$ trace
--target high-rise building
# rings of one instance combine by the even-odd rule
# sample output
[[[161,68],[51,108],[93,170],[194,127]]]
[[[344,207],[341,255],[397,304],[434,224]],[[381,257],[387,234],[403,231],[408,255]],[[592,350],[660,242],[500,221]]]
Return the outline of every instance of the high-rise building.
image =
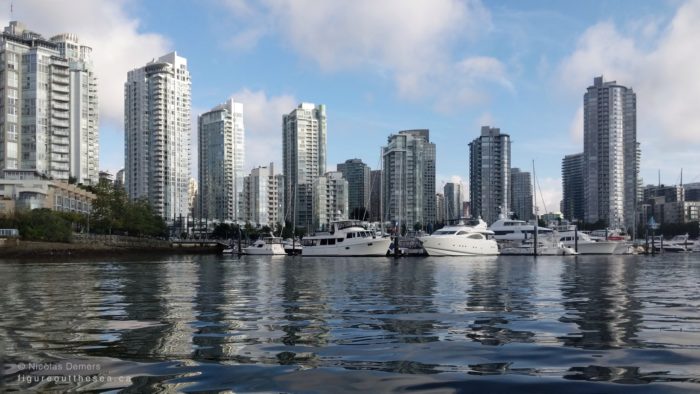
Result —
[[[439,224],[445,223],[446,213],[446,202],[445,195],[441,193],[436,193],[436,223],[441,223]]]
[[[348,199],[349,203],[349,212],[351,216],[359,212],[363,209],[368,213],[370,204],[370,191],[371,187],[370,178],[370,168],[360,159],[350,159],[337,165],[337,170],[342,173],[343,177],[348,181],[349,193]],[[367,220],[370,218],[369,217],[355,217],[355,219]]]
[[[195,216],[195,212],[199,213],[199,209],[195,205],[199,203],[198,194],[199,196],[199,184],[195,178],[191,177],[188,183],[188,216],[194,217],[200,217],[199,215]]]
[[[584,150],[583,154],[584,188],[584,219],[586,223],[604,222],[606,226],[628,228],[633,227],[636,203],[638,197],[639,147],[636,137],[636,95],[632,89],[618,84],[614,81],[604,82],[602,76],[594,79],[593,85],[589,86],[584,96]]]
[[[114,181],[114,187],[117,188],[124,188],[124,169],[121,169],[116,173]]]
[[[409,229],[417,223],[427,226],[436,223],[436,204],[435,177],[436,147],[429,139],[429,130],[424,129],[401,131],[388,137],[388,145],[382,148],[383,156],[383,167],[382,194],[384,214],[388,220],[405,224]]]
[[[249,175],[244,178],[244,182],[242,198],[243,214],[243,220],[257,226],[268,226],[272,228],[278,223],[282,225],[285,223],[283,178],[281,174],[275,174],[273,162],[267,166],[254,168]]]
[[[217,106],[199,116],[198,122],[199,136],[199,201],[203,217],[223,221],[237,221],[242,220],[241,207],[241,195],[243,191],[244,165],[244,132],[243,105],[230,99],[225,103]]]
[[[528,221],[533,218],[533,197],[532,182],[530,173],[522,171],[518,168],[511,168],[511,210],[518,219]]]
[[[574,221],[583,220],[584,216],[584,206],[583,163],[583,152],[578,154],[566,155],[562,161],[562,187],[563,191],[561,208],[564,218],[570,221]]]
[[[125,88],[125,186],[130,199],[147,198],[157,214],[170,221],[180,217],[186,217],[188,210],[188,187],[190,175],[190,144],[191,82],[186,59],[172,52],[148,63],[143,67],[129,71]]]
[[[509,134],[501,134],[499,128],[492,128],[484,125],[481,129],[481,136],[469,143],[470,155],[470,182],[469,186],[471,207],[471,212],[473,216],[481,218],[490,224],[496,221],[501,213],[507,215],[510,211],[510,179],[511,143]]]
[[[13,20],[0,36],[0,88],[5,98],[0,110],[0,170],[33,170],[44,176],[66,181],[72,178],[78,183],[97,184],[99,177],[98,114],[97,81],[91,61],[91,48],[80,44],[76,35],[63,33],[48,40],[37,33],[28,30],[20,23]]]
[[[326,172],[326,109],[324,105],[317,105],[309,103],[302,103],[289,114],[283,116],[283,165],[285,204],[285,211],[292,212],[289,219],[295,223],[297,227],[311,228],[313,224],[313,187],[314,181]]]
[[[370,174],[370,221],[382,221],[383,219],[381,216],[381,188],[382,170],[372,170]]]
[[[447,182],[443,188],[444,194],[445,210],[444,215],[447,220],[453,220],[461,218],[462,212],[462,192],[461,194],[462,185],[459,183]]]
[[[348,183],[339,171],[331,171],[316,179],[313,186],[313,228],[316,230],[326,231],[330,229],[331,222],[341,220],[348,219],[349,209],[349,188]]]

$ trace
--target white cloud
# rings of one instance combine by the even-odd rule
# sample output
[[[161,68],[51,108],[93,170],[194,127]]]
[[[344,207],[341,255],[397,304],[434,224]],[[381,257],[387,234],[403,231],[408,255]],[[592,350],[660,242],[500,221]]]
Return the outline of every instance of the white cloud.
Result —
[[[561,178],[556,178],[546,177],[544,178],[538,178],[536,182],[537,184],[537,189],[534,195],[535,199],[535,204],[538,208],[538,214],[540,215],[551,212],[560,212],[560,204],[562,197],[561,182]]]
[[[297,99],[290,95],[269,96],[263,91],[252,91],[248,89],[243,89],[230,95],[234,100],[243,104],[246,152],[246,172],[254,167],[267,165],[273,161],[277,171],[281,173],[282,169],[280,160],[282,156],[282,116],[292,111],[298,104]]]
[[[14,19],[22,21],[28,29],[38,32],[47,38],[60,33],[76,33],[82,43],[92,47],[94,63],[98,81],[101,122],[112,122],[121,128],[123,121],[123,87],[128,70],[141,66],[153,58],[167,53],[172,46],[165,36],[140,31],[139,20],[127,14],[125,10],[130,1],[124,0],[78,0],[64,1],[24,0],[14,4]],[[0,19],[9,21],[8,7],[2,7]]]
[[[638,137],[642,147],[642,169],[649,171],[648,164],[660,164],[662,170],[673,172],[686,164],[679,155],[668,155],[675,152],[700,149],[700,111],[696,110],[700,99],[700,80],[697,76],[697,66],[700,62],[700,53],[697,49],[697,43],[700,36],[700,1],[689,1],[682,4],[668,24],[660,26],[660,20],[652,18],[632,23],[628,32],[610,22],[603,22],[590,27],[580,38],[575,51],[561,62],[558,71],[557,84],[580,97],[583,87],[590,85],[594,76],[603,75],[608,79],[615,80],[634,89],[637,94],[637,115]],[[575,122],[583,123],[577,119],[581,114],[577,112]],[[571,128],[577,135],[580,130]]]
[[[583,106],[580,106],[577,110],[570,124],[569,130],[572,141],[579,146],[582,146],[583,142],[583,121],[584,113]]]
[[[478,0],[443,0],[423,1],[383,0],[359,0],[340,2],[321,2],[309,0],[268,0],[254,6],[242,0],[223,1],[235,18],[241,21],[242,28],[231,40],[236,45],[249,47],[266,35],[275,35],[301,56],[312,61],[323,71],[332,72],[361,68],[372,70],[381,75],[390,75],[401,98],[413,100],[431,100],[439,111],[448,111],[461,106],[484,102],[488,98],[484,84],[494,84],[513,91],[505,65],[495,58],[483,56],[463,56],[455,60],[450,51],[457,40],[474,39],[480,32],[491,28],[490,14]]]

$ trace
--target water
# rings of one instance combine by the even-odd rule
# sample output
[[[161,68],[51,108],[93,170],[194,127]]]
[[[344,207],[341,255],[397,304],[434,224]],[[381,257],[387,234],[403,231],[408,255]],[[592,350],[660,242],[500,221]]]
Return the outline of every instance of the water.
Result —
[[[0,348],[5,360],[1,391],[85,389],[103,391],[168,392],[380,392],[397,391],[436,392],[700,392],[700,255],[668,255],[660,256],[553,257],[413,258],[394,260],[382,258],[329,258],[177,256],[160,260],[112,259],[101,261],[0,261]]]

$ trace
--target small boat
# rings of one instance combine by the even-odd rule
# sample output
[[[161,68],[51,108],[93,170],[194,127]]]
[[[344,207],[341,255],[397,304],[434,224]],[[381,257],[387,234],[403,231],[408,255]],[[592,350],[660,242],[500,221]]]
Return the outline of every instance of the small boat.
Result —
[[[693,250],[695,242],[689,239],[688,233],[684,235],[675,235],[672,239],[663,242],[663,252],[685,252]]]
[[[384,238],[378,237],[371,231],[365,229],[360,221],[352,220],[344,220],[331,222],[331,231],[326,233],[320,233],[302,238],[302,256],[385,256],[391,242],[391,238]]]
[[[575,255],[579,254],[574,249],[566,246],[560,242],[555,243],[551,242],[538,240],[537,255],[540,256],[552,256]],[[500,252],[503,255],[529,255],[531,256],[535,254],[533,239],[507,244],[504,245]]]
[[[428,236],[423,236],[419,238],[420,241],[427,254],[431,256],[459,256],[482,255],[496,255],[499,253],[498,246],[493,237],[494,235],[493,231],[488,230],[485,222],[480,219],[470,219],[462,218],[454,223],[437,230]]]
[[[284,249],[286,254],[291,256],[300,255],[302,252],[302,246],[300,240],[285,239],[283,242]]]
[[[622,245],[626,248],[625,244],[619,241],[608,241],[602,240],[598,241],[594,240],[586,233],[579,231],[565,231],[558,233],[558,240],[565,246],[577,250],[578,254],[591,254],[610,255],[615,253],[618,248]],[[576,233],[578,238],[578,242],[576,242]]]
[[[264,237],[255,241],[252,245],[242,249],[242,253],[249,255],[285,255],[286,253],[281,238],[275,237],[269,236],[271,237]]]

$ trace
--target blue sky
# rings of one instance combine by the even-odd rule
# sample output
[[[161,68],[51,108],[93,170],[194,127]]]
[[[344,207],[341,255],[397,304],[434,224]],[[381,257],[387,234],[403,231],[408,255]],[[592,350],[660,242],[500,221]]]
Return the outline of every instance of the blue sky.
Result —
[[[700,181],[700,167],[692,160],[700,145],[700,81],[697,70],[700,59],[700,2],[667,1],[564,1],[356,0],[352,1],[268,0],[256,2],[243,0],[159,1],[101,0],[48,1],[16,0],[14,18],[25,21],[29,28],[48,36],[61,32],[73,32],[93,48],[100,85],[101,117],[101,168],[115,171],[123,166],[122,87],[127,71],[174,49],[188,60],[192,77],[193,117],[230,97],[244,103],[248,168],[281,160],[281,116],[302,101],[327,104],[328,117],[328,167],[357,156],[374,168],[379,167],[379,151],[389,134],[408,128],[429,128],[437,149],[438,188],[445,181],[461,179],[468,184],[468,142],[477,137],[481,125],[491,125],[512,136],[512,164],[530,171],[533,158],[547,211],[559,210],[561,157],[582,151],[581,102],[586,88],[598,74],[632,87],[638,95],[638,137],[642,145],[642,178],[655,183],[659,169],[664,183],[677,183],[682,166],[685,182]],[[9,21],[8,10],[0,10],[0,16]]]

